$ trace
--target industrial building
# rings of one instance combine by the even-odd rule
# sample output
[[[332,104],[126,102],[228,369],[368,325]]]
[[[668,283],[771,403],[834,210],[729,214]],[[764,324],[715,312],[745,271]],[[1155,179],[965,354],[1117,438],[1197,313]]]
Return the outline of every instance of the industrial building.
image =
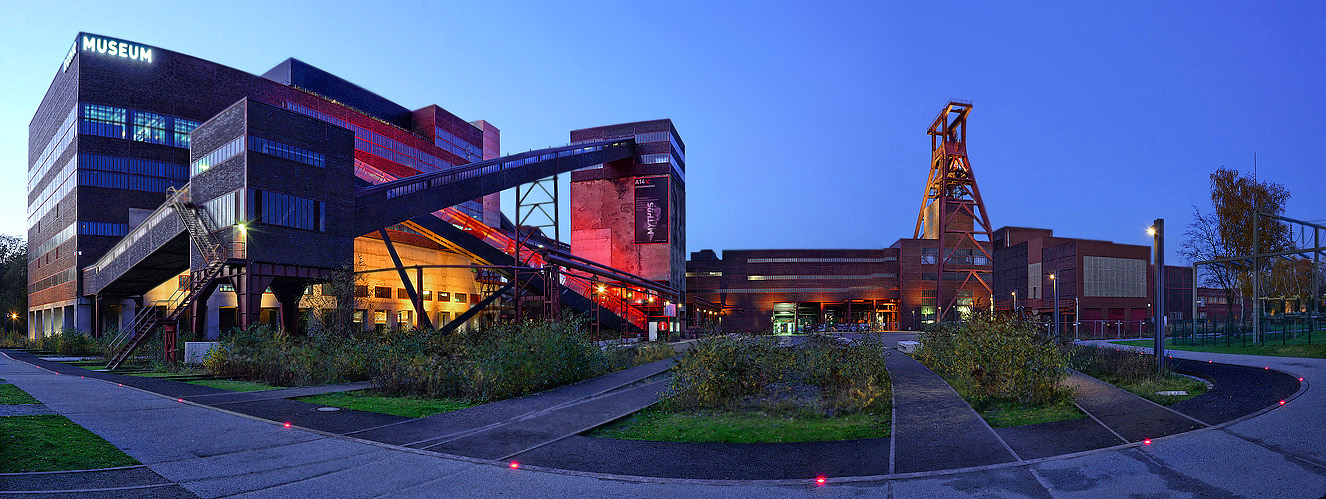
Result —
[[[713,249],[694,252],[686,263],[688,325],[692,327],[719,327],[732,330],[788,332],[918,329],[924,324],[956,318],[971,310],[991,308],[993,260],[992,229],[967,152],[966,135],[971,102],[954,100],[947,103],[927,129],[931,142],[930,168],[913,236],[881,249],[767,250],[726,250],[719,256]]]
[[[676,319],[683,276],[685,232],[684,144],[669,119],[572,131],[572,144],[502,157],[500,129],[484,120],[464,120],[434,104],[410,109],[297,59],[288,59],[259,75],[145,44],[80,32],[66,57],[54,67],[53,81],[30,124],[28,172],[29,334],[34,337],[68,328],[96,334],[112,329],[140,336],[157,327],[188,330],[212,338],[228,328],[267,323],[298,331],[325,321],[327,315],[353,300],[353,322],[362,328],[429,326],[464,327],[479,320],[530,311],[589,313],[595,325],[630,334],[668,328]],[[543,244],[539,230],[502,216],[498,192],[572,172],[572,246]],[[341,272],[353,273],[353,296],[330,296],[322,286]],[[642,217],[596,218],[590,214],[616,203],[629,213],[643,196]],[[637,221],[651,223],[642,240]]]

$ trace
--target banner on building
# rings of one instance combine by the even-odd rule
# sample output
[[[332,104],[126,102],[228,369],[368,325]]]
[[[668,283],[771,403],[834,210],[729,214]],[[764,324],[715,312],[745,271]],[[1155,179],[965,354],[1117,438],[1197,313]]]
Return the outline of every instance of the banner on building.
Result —
[[[635,216],[635,240],[636,244],[661,243],[669,242],[668,211],[668,204],[670,193],[670,185],[668,176],[636,178],[634,182]]]

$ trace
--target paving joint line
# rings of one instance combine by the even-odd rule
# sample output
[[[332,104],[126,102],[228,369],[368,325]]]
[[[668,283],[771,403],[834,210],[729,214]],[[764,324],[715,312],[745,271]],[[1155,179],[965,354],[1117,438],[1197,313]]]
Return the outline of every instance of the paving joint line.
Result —
[[[140,464],[134,465],[103,468],[83,469],[75,470],[53,471],[25,472],[18,472],[0,473],[0,477],[11,476],[20,476],[49,475],[71,473],[102,472],[107,471],[125,470],[139,468],[145,468],[147,465]]]
[[[480,433],[512,424],[547,415],[562,410],[610,396],[610,392],[616,391],[621,386],[600,393],[569,401],[543,409],[521,414],[505,420],[492,423],[483,426],[412,442],[402,445],[411,446],[429,444],[421,448],[434,447]],[[639,380],[630,382],[634,383]]]
[[[565,439],[622,418],[655,404],[657,400],[641,408],[635,409],[610,419],[606,422],[595,424],[565,435],[544,442],[505,456],[497,459],[499,461],[503,461],[513,457],[533,450]],[[640,390],[653,384],[643,385],[630,390]],[[654,382],[655,383],[662,383],[662,381]]]
[[[1085,414],[1102,427],[1107,430],[1126,444],[1133,443],[1123,437],[1112,428],[1084,408],[1076,402],[1074,402],[1074,406]]]
[[[169,481],[164,483],[144,485],[116,487],[80,489],[42,490],[14,491],[0,491],[0,495],[37,494],[70,494],[100,492],[106,492],[147,489],[174,486],[182,486],[174,481]]]
[[[1023,460],[1012,448],[966,400],[945,380],[933,372],[928,367],[912,358],[915,362],[941,381],[948,390],[954,394],[963,404],[981,423],[1003,446],[1017,462],[1023,462]]]
[[[660,372],[632,379],[629,381],[594,393],[581,398],[567,401],[541,410],[550,410],[560,408],[585,399],[593,398],[618,389],[624,386],[664,373],[671,370],[671,364],[667,368]],[[346,433],[344,435],[348,436],[353,434],[367,432],[426,419],[428,418],[415,418],[407,420],[396,422]],[[525,413],[494,424],[500,424],[510,420],[518,418],[529,413]],[[433,439],[431,438],[403,445],[416,445]],[[432,437],[435,438],[444,438],[446,435],[442,437]]]
[[[1210,427],[1211,425],[1195,418],[1182,413],[1166,406],[1157,403],[1151,400],[1118,387],[1112,384],[1105,382],[1082,372],[1074,370],[1070,368],[1070,370],[1086,377],[1108,385],[1124,392],[1153,405],[1160,408],[1202,425],[1205,427]]]

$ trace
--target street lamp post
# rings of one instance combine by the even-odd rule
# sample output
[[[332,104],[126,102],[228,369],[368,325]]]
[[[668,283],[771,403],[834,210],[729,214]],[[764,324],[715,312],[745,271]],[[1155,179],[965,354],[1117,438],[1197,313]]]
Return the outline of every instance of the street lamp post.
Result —
[[[1152,311],[1153,315],[1154,343],[1154,353],[1156,358],[1158,371],[1164,372],[1164,309],[1164,219],[1155,219],[1148,232],[1153,238],[1154,284],[1154,295]]]
[[[1060,337],[1059,325],[1060,321],[1059,296],[1057,289],[1057,279],[1055,274],[1051,273],[1049,276],[1052,282],[1054,297],[1054,305],[1053,322],[1054,320],[1053,332],[1054,340],[1058,341]]]
[[[1012,310],[1016,318],[1017,314],[1017,294],[1016,290],[1011,292],[1013,303]]]

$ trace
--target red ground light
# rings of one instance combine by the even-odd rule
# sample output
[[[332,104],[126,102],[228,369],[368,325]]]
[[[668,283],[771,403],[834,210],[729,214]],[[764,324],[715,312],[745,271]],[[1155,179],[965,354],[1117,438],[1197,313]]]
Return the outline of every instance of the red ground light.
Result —
[[[290,428],[292,426],[290,422],[284,422],[283,426],[286,428]]]
[[[826,481],[826,477],[818,477],[816,480],[816,484],[819,485],[824,485]]]
[[[509,467],[512,469],[518,469],[519,467],[519,463],[515,461],[511,461],[513,462],[510,462]]]
[[[1286,402],[1284,400],[1280,400],[1282,401],[1279,401],[1279,405],[1284,406]]]
[[[1152,440],[1148,438],[1143,440],[1144,445],[1151,445],[1152,441]]]

